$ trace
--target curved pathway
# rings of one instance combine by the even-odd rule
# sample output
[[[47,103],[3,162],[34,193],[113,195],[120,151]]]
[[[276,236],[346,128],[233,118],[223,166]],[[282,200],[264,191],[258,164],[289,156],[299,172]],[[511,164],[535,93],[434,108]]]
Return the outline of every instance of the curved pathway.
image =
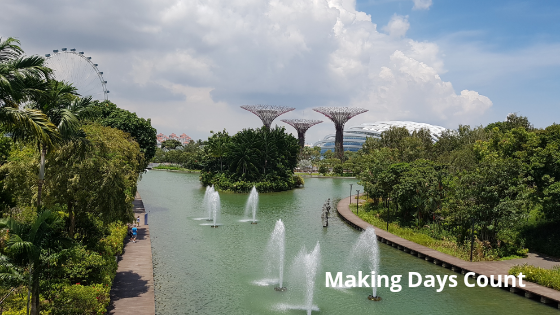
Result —
[[[527,258],[504,261],[480,262],[468,262],[463,260],[399,237],[379,228],[376,228],[376,233],[378,240],[386,244],[441,266],[465,274],[468,272],[474,272],[476,276],[483,275],[488,277],[491,275],[507,275],[511,266],[524,263],[546,265],[548,269],[553,265],[560,264],[556,259],[544,256],[533,255]],[[523,295],[528,298],[535,299],[560,309],[560,292],[531,282],[525,281],[525,288],[502,288],[512,292]],[[375,227],[361,219],[350,210],[350,196],[339,202],[337,206],[338,214],[351,226],[359,230],[364,230],[368,227]]]
[[[145,224],[144,219],[145,208],[138,192],[133,203],[135,218],[140,215],[140,226],[138,230],[137,242],[133,243],[127,238],[125,241],[124,253],[119,257],[117,273],[110,293],[111,303],[107,314],[122,315],[134,314],[137,315],[155,315],[155,303],[153,273],[153,269],[149,226]]]

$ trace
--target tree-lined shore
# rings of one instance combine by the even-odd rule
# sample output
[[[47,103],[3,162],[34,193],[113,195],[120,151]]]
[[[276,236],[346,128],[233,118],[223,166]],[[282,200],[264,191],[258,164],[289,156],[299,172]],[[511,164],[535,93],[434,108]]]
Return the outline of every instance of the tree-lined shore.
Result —
[[[109,301],[109,293],[117,267],[115,256],[121,254],[127,229],[125,224],[133,220],[132,206],[139,176],[156,151],[156,132],[149,119],[140,118],[108,101],[100,102],[79,94],[71,82],[54,81],[52,70],[45,66],[44,57],[26,56],[15,38],[0,40],[0,295],[2,299],[0,308],[4,314],[104,314]]]

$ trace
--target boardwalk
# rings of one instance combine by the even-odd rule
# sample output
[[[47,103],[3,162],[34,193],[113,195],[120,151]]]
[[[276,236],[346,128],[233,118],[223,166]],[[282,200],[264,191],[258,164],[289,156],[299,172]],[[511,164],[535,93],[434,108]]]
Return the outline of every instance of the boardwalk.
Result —
[[[133,314],[138,315],[155,315],[155,306],[153,280],[153,269],[149,226],[144,224],[144,206],[139,194],[137,194],[134,204],[134,209],[135,217],[140,216],[141,220],[137,242],[132,244],[127,238],[123,255],[119,257],[118,268],[111,292],[111,304],[109,308],[108,314],[121,315]]]
[[[559,262],[547,257],[539,257],[533,254],[529,258],[516,260],[483,262],[468,262],[401,238],[379,228],[376,228],[376,234],[381,242],[443,267],[465,274],[469,272],[474,272],[476,276],[483,275],[488,277],[491,275],[507,275],[511,265],[536,262],[536,265],[550,268],[553,264],[558,264]],[[560,309],[560,292],[552,289],[548,288],[529,282],[523,282],[527,285],[523,288],[509,288],[511,292],[523,295],[528,298],[534,299]],[[340,200],[337,206],[337,210],[340,216],[349,224],[355,228],[362,230],[374,226],[362,220],[349,209],[350,197]]]

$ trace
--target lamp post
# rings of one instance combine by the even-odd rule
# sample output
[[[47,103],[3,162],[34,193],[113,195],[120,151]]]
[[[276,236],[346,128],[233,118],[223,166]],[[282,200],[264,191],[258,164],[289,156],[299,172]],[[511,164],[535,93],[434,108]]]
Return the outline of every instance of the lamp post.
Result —
[[[353,184],[350,184],[350,205],[351,203],[351,196],[352,188]]]
[[[358,212],[359,208],[358,210],[359,202],[359,194],[360,190],[356,190],[357,194],[357,200],[356,205],[357,203],[357,209],[356,213],[358,216]]]
[[[471,217],[471,243],[470,256],[470,260],[472,263],[473,255],[472,257],[473,253],[474,237],[474,219],[475,218]]]

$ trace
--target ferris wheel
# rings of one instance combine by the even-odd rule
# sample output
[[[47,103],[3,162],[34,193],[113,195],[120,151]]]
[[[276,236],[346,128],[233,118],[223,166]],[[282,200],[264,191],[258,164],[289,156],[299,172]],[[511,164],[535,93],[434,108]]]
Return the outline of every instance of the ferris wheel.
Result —
[[[108,91],[106,86],[107,82],[103,77],[103,72],[99,71],[98,66],[91,61],[91,57],[86,57],[83,52],[78,52],[74,49],[63,48],[60,50],[53,50],[53,54],[45,54],[46,59],[45,62],[47,66],[53,70],[53,75],[55,80],[70,83],[77,88],[77,92],[83,97],[91,96],[95,100],[108,100]]]

